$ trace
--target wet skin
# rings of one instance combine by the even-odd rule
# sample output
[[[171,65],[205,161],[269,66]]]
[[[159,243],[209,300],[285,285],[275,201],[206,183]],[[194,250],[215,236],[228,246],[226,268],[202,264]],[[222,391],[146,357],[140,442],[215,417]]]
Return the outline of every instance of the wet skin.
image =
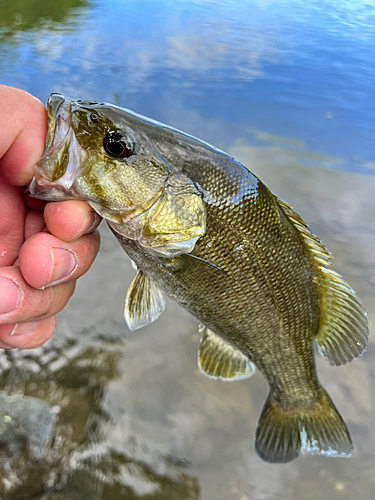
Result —
[[[76,279],[88,270],[96,256],[99,246],[99,236],[96,229],[101,219],[84,201],[70,201],[47,203],[24,196],[22,187],[29,183],[34,173],[34,166],[42,154],[47,130],[46,110],[42,103],[26,92],[4,86],[0,87],[0,197],[0,348],[33,348],[42,345],[53,333],[56,323],[56,315],[66,304],[73,293]]]

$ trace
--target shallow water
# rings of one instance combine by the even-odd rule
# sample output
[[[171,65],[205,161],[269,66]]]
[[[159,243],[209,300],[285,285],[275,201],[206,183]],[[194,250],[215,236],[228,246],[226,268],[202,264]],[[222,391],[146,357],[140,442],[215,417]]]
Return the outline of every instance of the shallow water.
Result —
[[[111,2],[65,0],[47,8],[44,1],[2,0],[0,7],[0,82],[26,89],[45,102],[50,92],[61,92],[70,97],[110,101],[182,129],[228,151],[262,179],[277,195],[292,204],[334,255],[336,268],[354,287],[368,311],[371,332],[375,323],[375,175],[374,43],[375,9],[373,2],[251,2],[167,1]],[[56,334],[44,347],[31,351],[11,351],[0,354],[0,389],[10,395],[21,394],[25,405],[34,405],[35,414],[46,418],[32,422],[28,436],[22,428],[13,428],[5,444],[0,440],[0,499],[40,498],[53,500],[103,499],[231,500],[371,499],[375,496],[374,347],[373,338],[364,357],[343,367],[331,367],[317,356],[318,374],[348,425],[355,445],[351,459],[306,457],[285,465],[268,465],[259,460],[253,449],[253,434],[268,388],[259,372],[247,381],[227,384],[207,379],[196,369],[197,321],[171,301],[158,321],[139,331],[128,332],[122,317],[124,296],[134,272],[124,252],[103,224],[101,251],[91,271],[79,281],[75,295],[60,316]],[[30,440],[31,434],[44,430],[42,441]],[[6,396],[9,410],[15,401]]]

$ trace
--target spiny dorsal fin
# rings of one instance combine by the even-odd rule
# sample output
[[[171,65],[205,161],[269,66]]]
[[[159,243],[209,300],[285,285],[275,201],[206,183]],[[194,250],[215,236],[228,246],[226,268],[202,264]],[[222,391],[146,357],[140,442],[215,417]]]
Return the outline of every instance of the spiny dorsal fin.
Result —
[[[255,372],[255,366],[250,362],[248,358],[239,351],[231,346],[204,326],[201,325],[199,331],[202,335],[198,352],[198,367],[204,374],[212,378],[218,378],[225,381],[235,381],[250,377]]]
[[[157,319],[165,309],[165,301],[162,292],[154,281],[145,275],[142,271],[138,270],[137,273],[129,287],[126,297],[124,314],[126,323],[131,330],[134,330],[146,325]]]
[[[288,218],[301,235],[311,252],[317,267],[319,288],[321,303],[321,312],[320,327],[315,339],[317,343],[319,351],[331,365],[341,365],[359,356],[365,351],[368,341],[368,327],[367,316],[359,299],[351,288],[338,273],[334,272],[330,267],[332,258],[319,239],[311,232],[306,224],[292,208],[284,202],[276,198],[278,204]]]

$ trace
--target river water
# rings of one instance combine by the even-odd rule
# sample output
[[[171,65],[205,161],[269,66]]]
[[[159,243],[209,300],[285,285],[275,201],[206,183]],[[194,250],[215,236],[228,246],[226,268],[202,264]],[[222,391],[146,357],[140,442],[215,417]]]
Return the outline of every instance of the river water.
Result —
[[[286,1],[132,0],[62,0],[48,3],[43,0],[2,0],[0,4],[0,83],[23,88],[45,101],[51,92],[60,92],[70,98],[112,102],[186,131],[232,154],[254,172],[280,197],[292,204],[334,255],[336,269],[352,284],[368,311],[371,333],[375,324],[375,94],[375,1]],[[352,434],[354,449],[351,459],[333,459],[311,456],[283,465],[264,464],[256,455],[253,446],[254,429],[267,392],[267,385],[259,373],[245,381],[225,384],[205,378],[196,367],[197,321],[171,301],[158,321],[136,332],[129,332],[123,321],[123,298],[134,273],[127,257],[103,223],[101,251],[91,271],[79,281],[75,295],[60,316],[56,333],[46,345],[33,351],[9,351],[0,353],[0,403],[18,424],[4,432],[6,422],[0,422],[0,499],[103,500],[138,499],[157,500],[258,500],[373,499],[375,495],[375,408],[374,404],[375,356],[373,337],[364,357],[343,367],[331,367],[317,356],[318,376],[336,403]]]

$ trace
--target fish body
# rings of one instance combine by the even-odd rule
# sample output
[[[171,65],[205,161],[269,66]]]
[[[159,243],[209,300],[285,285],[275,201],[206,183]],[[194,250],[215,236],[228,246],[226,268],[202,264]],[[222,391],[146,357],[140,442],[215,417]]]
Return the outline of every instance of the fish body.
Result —
[[[135,329],[156,319],[164,308],[163,291],[200,320],[202,337],[198,355],[198,366],[206,375],[226,381],[249,377],[257,366],[267,380],[270,391],[256,430],[256,449],[261,458],[270,462],[287,462],[304,453],[314,453],[332,456],[349,456],[352,448],[349,432],[325,390],[320,386],[316,373],[313,349],[315,341],[320,351],[331,364],[342,364],[362,354],[367,345],[368,331],[366,313],[354,292],[341,277],[331,269],[330,256],[320,241],[291,207],[279,199],[253,174],[229,155],[205,143],[174,129],[114,106],[83,101],[68,101],[53,93],[48,102],[49,128],[44,155],[36,167],[37,173],[28,189],[32,196],[47,200],[84,199],[104,218],[137,268],[137,274],[127,293],[125,317],[130,328]]]

